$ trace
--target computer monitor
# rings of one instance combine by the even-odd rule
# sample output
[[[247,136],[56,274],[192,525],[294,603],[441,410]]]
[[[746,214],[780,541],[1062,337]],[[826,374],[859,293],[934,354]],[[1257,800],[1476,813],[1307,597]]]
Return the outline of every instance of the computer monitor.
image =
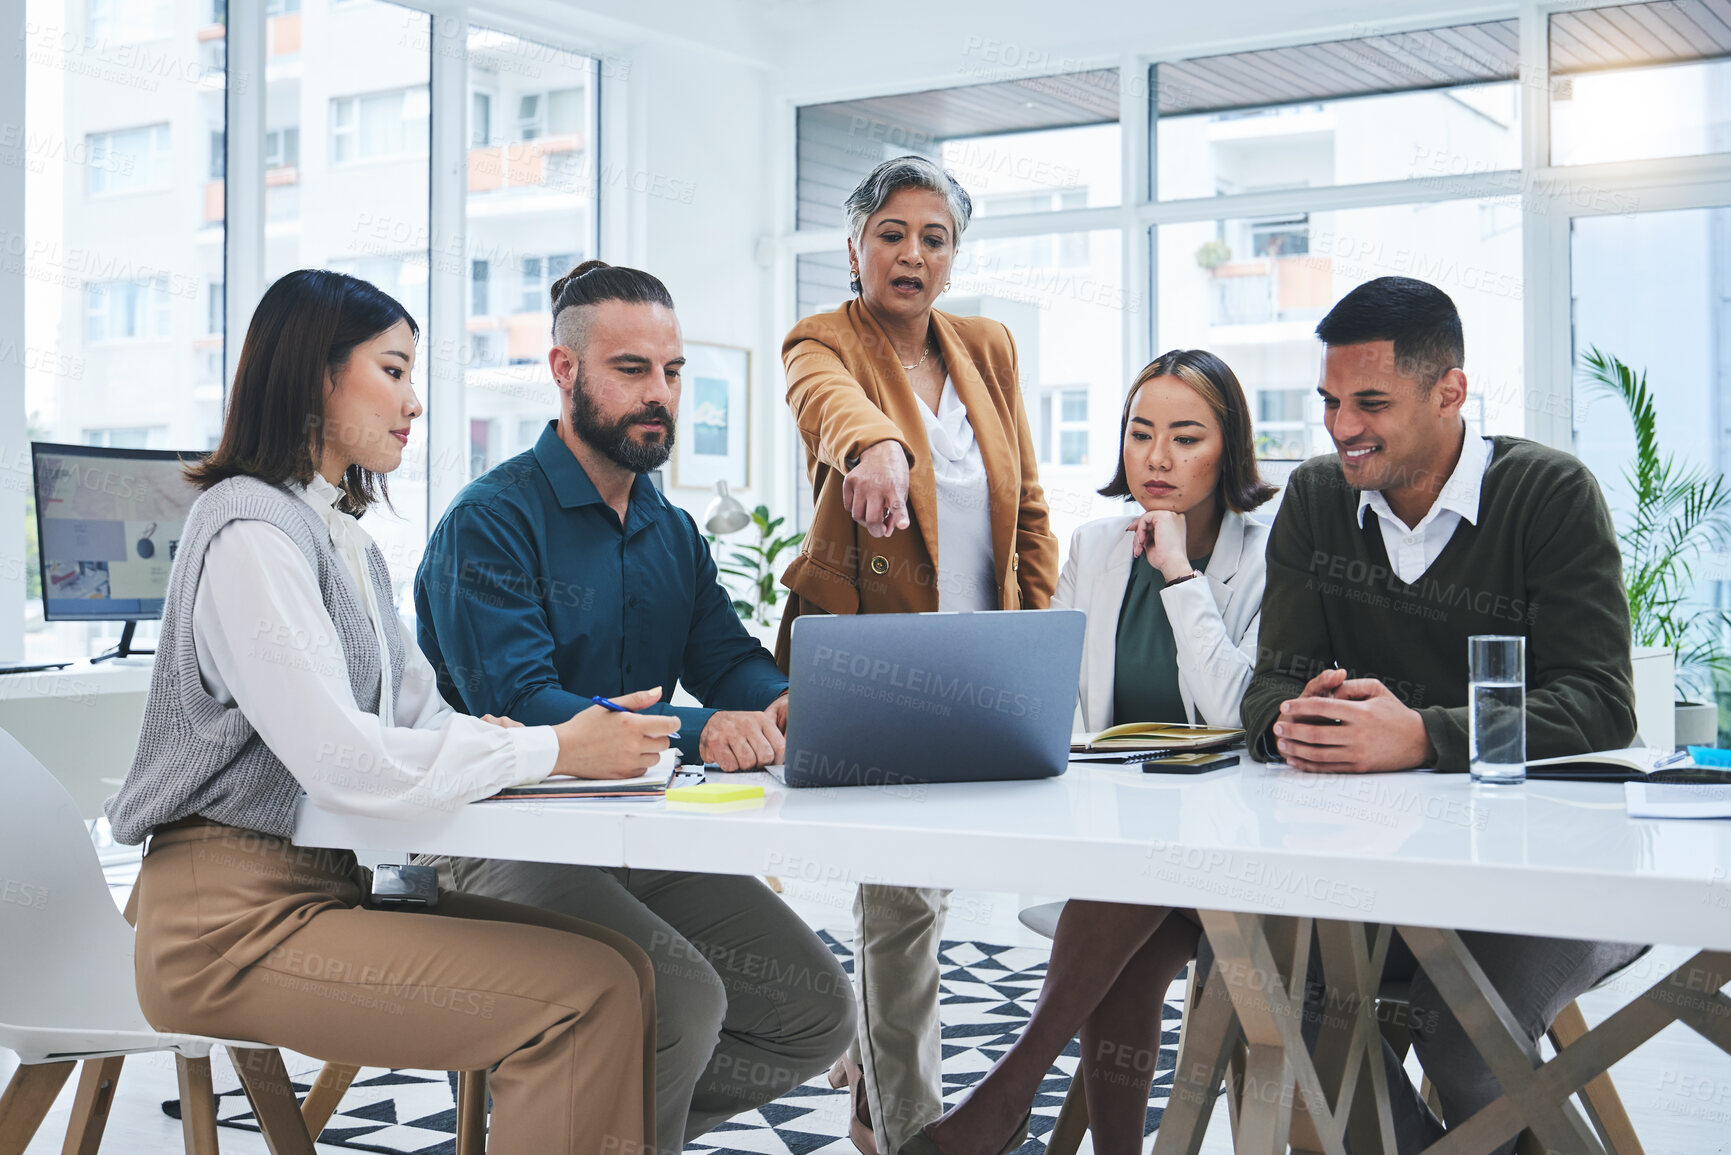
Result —
[[[170,570],[188,512],[199,491],[184,478],[183,468],[204,456],[196,452],[112,448],[32,442],[32,453],[44,618],[53,621],[124,621],[128,624],[116,657],[127,654],[136,621],[161,618]]]

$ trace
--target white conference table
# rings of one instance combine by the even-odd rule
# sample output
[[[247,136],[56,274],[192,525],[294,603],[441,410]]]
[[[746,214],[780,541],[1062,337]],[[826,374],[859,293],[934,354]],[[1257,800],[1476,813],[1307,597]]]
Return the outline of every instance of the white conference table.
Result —
[[[1194,1151],[1235,1038],[1244,1042],[1237,1083],[1271,1089],[1241,1096],[1234,1115],[1238,1151],[1318,1150],[1342,1155],[1350,1126],[1355,1149],[1392,1148],[1374,1012],[1381,953],[1397,926],[1438,984],[1509,1093],[1472,1120],[1481,1130],[1448,1137],[1435,1150],[1469,1151],[1531,1126],[1552,1150],[1600,1150],[1567,1099],[1573,1091],[1675,1018],[1731,1050],[1731,1001],[1717,991],[1730,977],[1731,934],[1731,822],[1639,820],[1627,816],[1621,785],[1531,781],[1520,787],[1477,787],[1464,775],[1319,776],[1247,762],[1200,776],[1145,774],[1135,767],[1074,764],[1059,778],[1014,782],[789,790],[764,773],[727,776],[766,787],[762,801],[721,807],[621,801],[484,802],[436,810],[406,822],[333,813],[301,801],[296,843],[393,854],[409,851],[548,862],[778,876],[785,879],[1000,890],[1201,909],[1228,998],[1187,1017],[1204,1022],[1201,1066],[1178,1079],[1156,1151]],[[1515,1030],[1452,930],[1480,930],[1708,948],[1546,1064]],[[1312,924],[1323,943],[1327,983],[1347,996],[1353,1019],[1326,1058],[1311,1058],[1299,1037],[1302,985]]]
[[[1530,781],[1522,787],[1476,787],[1463,775],[1316,776],[1248,762],[1201,776],[1143,774],[1135,768],[1075,764],[1059,778],[1017,782],[789,790],[764,773],[732,775],[727,780],[764,784],[763,803],[738,809],[624,801],[469,804],[408,821],[361,818],[301,804],[295,838],[298,844],[386,852],[414,851],[525,860],[1038,893],[1244,912],[1731,949],[1731,822],[1631,820],[1618,785]]]

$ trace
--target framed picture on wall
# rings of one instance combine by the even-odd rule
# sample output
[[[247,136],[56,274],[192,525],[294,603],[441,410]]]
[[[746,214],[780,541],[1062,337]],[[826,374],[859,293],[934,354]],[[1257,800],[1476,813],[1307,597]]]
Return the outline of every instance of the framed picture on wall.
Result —
[[[742,348],[687,341],[684,347],[686,357],[672,466],[672,483],[675,487],[712,488],[717,481],[726,481],[731,488],[749,487],[750,351]]]

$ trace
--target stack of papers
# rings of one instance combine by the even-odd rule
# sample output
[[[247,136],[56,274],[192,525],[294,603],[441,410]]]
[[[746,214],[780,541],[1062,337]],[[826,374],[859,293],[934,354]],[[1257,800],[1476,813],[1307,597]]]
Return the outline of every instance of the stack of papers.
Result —
[[[620,779],[590,779],[566,777],[555,777],[533,785],[506,788],[481,801],[538,801],[568,799],[624,799],[655,800],[664,797],[671,777],[678,769],[678,750],[668,749],[655,766],[641,775]]]

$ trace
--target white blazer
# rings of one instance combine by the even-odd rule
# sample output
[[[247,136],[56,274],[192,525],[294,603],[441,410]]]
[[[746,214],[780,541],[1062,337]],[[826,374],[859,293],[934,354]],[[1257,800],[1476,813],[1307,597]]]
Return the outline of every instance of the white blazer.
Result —
[[[1246,515],[1227,510],[1204,576],[1165,588],[1160,594],[1173,631],[1177,652],[1179,688],[1189,721],[1217,726],[1240,726],[1240,699],[1253,674],[1266,573],[1265,556],[1268,527]],[[1128,530],[1140,513],[1094,520],[1076,529],[1051,606],[1082,609],[1087,616],[1079,695],[1079,729],[1091,732],[1113,725],[1116,633],[1132,563],[1148,564],[1132,555],[1133,535]]]

